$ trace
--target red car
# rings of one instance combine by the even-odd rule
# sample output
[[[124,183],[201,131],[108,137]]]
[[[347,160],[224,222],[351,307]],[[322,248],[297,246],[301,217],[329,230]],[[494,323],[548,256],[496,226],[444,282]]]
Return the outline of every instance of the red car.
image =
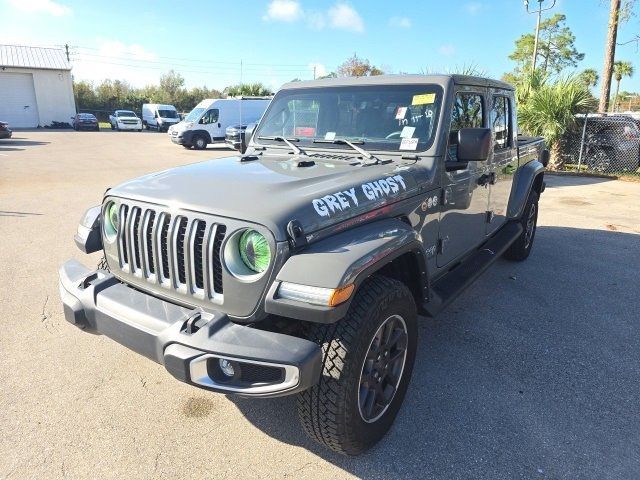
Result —
[[[88,130],[99,131],[99,126],[97,118],[93,114],[87,113],[77,113],[72,119],[72,126],[74,130],[78,131],[84,129]]]
[[[9,127],[9,123],[0,121],[0,139],[11,138],[12,134],[12,130]]]

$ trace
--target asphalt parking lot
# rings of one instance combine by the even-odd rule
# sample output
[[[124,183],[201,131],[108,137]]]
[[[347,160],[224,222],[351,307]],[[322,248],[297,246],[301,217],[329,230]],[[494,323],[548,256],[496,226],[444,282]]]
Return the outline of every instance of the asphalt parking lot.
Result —
[[[14,133],[13,140],[0,140],[0,325],[0,478],[311,478],[315,480],[351,478],[560,478],[627,479],[640,478],[640,183],[549,175],[547,191],[542,196],[536,244],[529,261],[519,264],[500,261],[438,318],[421,321],[418,357],[407,399],[394,427],[381,443],[362,457],[348,458],[328,452],[306,438],[295,417],[294,399],[242,400],[209,393],[178,383],[161,367],[103,337],[84,334],[65,322],[58,296],[57,267],[71,256],[87,264],[97,264],[98,254],[88,257],[77,251],[72,238],[84,209],[99,203],[105,188],[137,175],[232,153],[222,146],[193,152],[171,144],[165,134],[145,133],[35,131]]]

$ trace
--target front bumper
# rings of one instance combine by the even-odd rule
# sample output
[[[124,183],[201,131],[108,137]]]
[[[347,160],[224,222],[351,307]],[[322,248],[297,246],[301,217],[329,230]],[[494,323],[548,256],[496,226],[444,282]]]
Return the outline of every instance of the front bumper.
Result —
[[[12,131],[10,130],[4,130],[0,131],[0,139],[4,139],[11,138],[12,136]]]
[[[115,124],[119,130],[138,130],[142,129],[142,125],[143,124],[139,123],[134,124],[122,123]]]
[[[69,260],[60,269],[60,292],[66,320],[88,332],[102,334],[162,365],[177,379],[186,383],[213,391],[249,396],[266,397],[289,395],[309,388],[318,381],[321,369],[321,348],[311,341],[288,335],[256,329],[250,326],[235,324],[222,312],[192,309],[167,302],[134,289],[116,279],[112,274],[101,270],[91,271],[75,260]],[[219,359],[229,360],[237,367],[233,378],[225,377],[219,368]]]

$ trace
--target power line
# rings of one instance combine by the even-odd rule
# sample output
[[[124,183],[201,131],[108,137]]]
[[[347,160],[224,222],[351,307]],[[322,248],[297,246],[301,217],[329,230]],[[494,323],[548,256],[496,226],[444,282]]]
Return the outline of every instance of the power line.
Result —
[[[155,56],[155,58],[188,62],[190,62],[220,64],[237,65],[239,62],[222,61],[204,60],[201,58],[197,59],[193,58],[179,57],[159,56]],[[284,64],[262,63],[244,62],[245,65],[265,66],[284,67],[309,67],[305,64]],[[90,47],[77,46],[73,46],[73,48],[85,50],[99,51],[103,51],[103,49]],[[131,52],[122,52],[122,56],[136,56],[136,54]]]
[[[125,67],[146,70],[166,70],[166,67],[149,65],[139,65],[117,62],[113,62],[98,60],[77,58],[77,61],[81,62],[120,66]],[[235,74],[239,73],[240,69],[227,69],[205,70],[188,70],[180,69],[180,72],[202,74],[210,74],[214,75],[218,74]],[[285,71],[279,70],[281,71],[273,71],[267,72],[271,75],[280,76],[290,76],[294,73],[310,73],[305,70],[291,70]]]
[[[79,60],[83,60],[88,62],[103,63],[115,63],[120,64],[124,61],[125,62],[144,63],[158,65],[164,65],[172,67],[177,67],[197,68],[200,66],[196,65],[183,64],[172,62],[165,62],[153,60],[127,58],[114,56],[89,54],[77,52],[72,55]],[[247,70],[252,71],[264,71],[265,68],[269,68],[276,71],[300,72],[304,70],[300,68],[284,68],[267,64],[263,67],[253,66],[244,68]],[[94,58],[113,60],[119,61],[117,62],[110,62],[99,60],[94,60]],[[224,68],[228,68],[239,65],[235,63],[233,64],[227,64]],[[163,67],[159,67],[145,66],[145,68],[165,68]],[[124,66],[133,66],[130,64],[121,64]],[[212,64],[207,67],[214,67]]]

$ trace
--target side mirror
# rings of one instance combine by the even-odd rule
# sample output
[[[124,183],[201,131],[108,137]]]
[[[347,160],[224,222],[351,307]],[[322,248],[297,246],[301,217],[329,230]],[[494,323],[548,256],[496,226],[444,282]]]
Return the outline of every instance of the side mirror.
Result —
[[[482,161],[487,161],[492,145],[492,131],[488,128],[463,128],[458,131],[458,144],[457,157],[459,162]]]
[[[158,114],[156,111],[154,114],[154,118],[158,118]]]

